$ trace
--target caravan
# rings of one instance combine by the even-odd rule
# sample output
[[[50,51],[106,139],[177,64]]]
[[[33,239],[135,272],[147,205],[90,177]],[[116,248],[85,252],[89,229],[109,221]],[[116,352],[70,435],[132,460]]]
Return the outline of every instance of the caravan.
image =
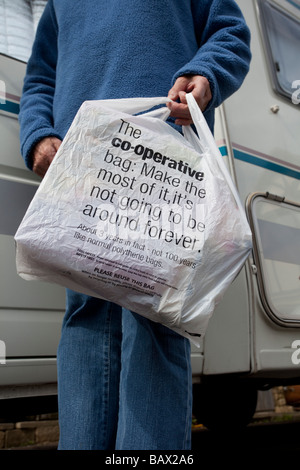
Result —
[[[229,409],[231,425],[245,424],[250,420],[256,408],[258,390],[264,390],[279,385],[300,383],[300,153],[299,121],[300,117],[300,63],[297,59],[300,42],[300,0],[238,0],[252,33],[252,61],[250,71],[240,90],[223,103],[216,112],[215,138],[236,184],[253,232],[253,250],[243,269],[228,290],[214,313],[200,348],[192,348],[192,362],[194,385],[194,414],[207,426],[218,426],[227,416]],[[1,140],[0,175],[1,214],[0,223],[1,275],[0,294],[0,339],[6,346],[5,364],[0,363],[0,398],[4,400],[36,396],[56,396],[56,351],[64,308],[64,291],[56,286],[39,283],[28,283],[17,276],[15,268],[15,254],[13,236],[39,183],[38,179],[26,169],[20,156],[17,118],[22,84],[26,63],[6,54],[0,54],[0,136]]]
[[[230,409],[230,422],[247,422],[255,410],[257,390],[263,390],[273,386],[300,382],[299,350],[300,342],[300,168],[300,136],[299,132],[300,114],[300,63],[299,59],[300,31],[300,0],[238,0],[252,33],[252,50],[253,56],[250,71],[241,89],[226,101],[217,111],[215,136],[222,154],[227,162],[246,210],[253,234],[253,252],[242,271],[229,289],[212,317],[201,351],[194,351],[192,357],[194,374],[199,380],[199,385],[195,385],[194,401],[197,414],[210,424],[216,424],[226,412],[221,405],[218,410],[218,396],[226,397],[226,407]],[[197,391],[204,401],[205,411],[197,397]]]

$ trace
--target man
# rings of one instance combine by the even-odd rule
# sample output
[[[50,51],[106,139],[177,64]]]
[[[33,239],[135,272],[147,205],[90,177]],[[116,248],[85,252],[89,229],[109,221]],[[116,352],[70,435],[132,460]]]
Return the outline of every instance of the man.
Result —
[[[81,103],[85,100],[133,97],[168,96],[172,99],[170,124],[176,127],[191,123],[185,96],[186,92],[192,92],[213,131],[214,109],[240,86],[248,71],[250,59],[250,34],[237,4],[231,0],[86,0],[49,0],[40,23],[25,79],[20,116],[22,154],[29,168],[43,178]],[[172,450],[189,449],[191,444],[192,388],[191,382],[190,347],[188,340],[166,328],[113,304],[67,290],[66,311],[58,353],[58,379],[59,393],[60,449],[105,449]]]

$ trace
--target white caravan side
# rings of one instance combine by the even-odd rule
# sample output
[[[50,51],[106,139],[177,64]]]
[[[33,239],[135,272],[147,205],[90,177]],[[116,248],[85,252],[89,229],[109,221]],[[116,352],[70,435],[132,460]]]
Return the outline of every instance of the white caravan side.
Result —
[[[300,43],[300,0],[237,0],[252,31],[252,49],[253,57],[250,71],[242,87],[217,110],[215,132],[216,140],[234,178],[253,230],[253,253],[215,311],[200,349],[192,348],[192,362],[194,385],[194,412],[200,421],[211,427],[222,425],[226,418],[226,425],[247,424],[255,410],[258,390],[278,385],[300,383],[300,194],[299,190],[300,168],[299,102],[300,98],[300,64],[297,60]],[[64,290],[49,284],[26,282],[17,276],[15,268],[15,252],[13,236],[40,181],[24,166],[19,150],[18,109],[26,63],[0,54],[0,205],[1,209],[0,226],[1,273],[0,292],[0,415],[12,398],[35,397],[56,397],[56,354],[64,308]]]
[[[48,405],[55,406],[56,398],[56,352],[64,309],[64,289],[44,283],[29,283],[21,279],[16,273],[14,235],[38,186],[39,180],[33,173],[27,170],[20,155],[18,115],[20,98],[26,66],[26,63],[0,53],[0,232],[0,339],[1,343],[0,358],[0,418],[9,413],[10,403],[14,411],[18,410],[16,399],[28,398],[27,414],[39,403],[43,405],[43,409],[47,409]],[[32,400],[32,396],[40,399]],[[47,401],[47,407],[43,404]]]
[[[252,34],[252,51],[253,57],[249,73],[240,90],[231,97],[217,110],[215,136],[222,154],[228,163],[247,212],[253,233],[253,252],[246,265],[227,292],[223,300],[214,313],[200,351],[193,349],[192,357],[195,386],[194,393],[195,412],[201,421],[213,426],[230,416],[230,423],[247,422],[255,410],[257,390],[279,385],[300,383],[300,162],[300,62],[299,58],[300,38],[300,0],[238,0]]]

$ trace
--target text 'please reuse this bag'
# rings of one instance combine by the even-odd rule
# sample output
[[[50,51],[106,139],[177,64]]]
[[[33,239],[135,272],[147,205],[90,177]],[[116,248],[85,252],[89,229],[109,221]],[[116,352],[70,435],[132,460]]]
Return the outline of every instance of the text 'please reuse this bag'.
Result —
[[[169,102],[168,98],[158,98],[88,101],[81,106],[45,177],[39,187],[15,236],[17,271],[23,279],[49,281],[92,296],[109,300],[170,328],[199,345],[216,305],[243,265],[251,249],[251,234],[243,209],[214,139],[201,112],[192,95],[187,94],[188,104],[198,135],[189,127],[185,127],[183,136],[164,121],[170,114],[166,106],[144,114],[132,115]]]

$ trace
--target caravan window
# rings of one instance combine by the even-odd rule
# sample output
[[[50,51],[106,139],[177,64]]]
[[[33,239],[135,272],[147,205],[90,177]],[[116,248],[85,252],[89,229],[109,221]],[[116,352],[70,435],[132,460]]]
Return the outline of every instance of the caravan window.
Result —
[[[269,195],[257,194],[252,196],[251,202],[248,207],[254,238],[254,255],[262,301],[268,314],[281,324],[300,323],[300,205],[278,198],[274,198]]]
[[[40,17],[48,0],[20,0],[8,1],[0,0],[0,53],[27,62],[30,55],[36,29]]]
[[[271,73],[275,90],[279,93],[291,99],[300,79],[300,57],[299,53],[300,43],[300,22],[297,15],[292,16],[289,12],[285,11],[277,6],[272,2],[268,0],[259,0],[259,4],[261,16],[261,23],[268,57],[271,69]],[[297,0],[292,2],[288,1],[288,5],[292,5],[297,12],[300,12],[300,2]]]

